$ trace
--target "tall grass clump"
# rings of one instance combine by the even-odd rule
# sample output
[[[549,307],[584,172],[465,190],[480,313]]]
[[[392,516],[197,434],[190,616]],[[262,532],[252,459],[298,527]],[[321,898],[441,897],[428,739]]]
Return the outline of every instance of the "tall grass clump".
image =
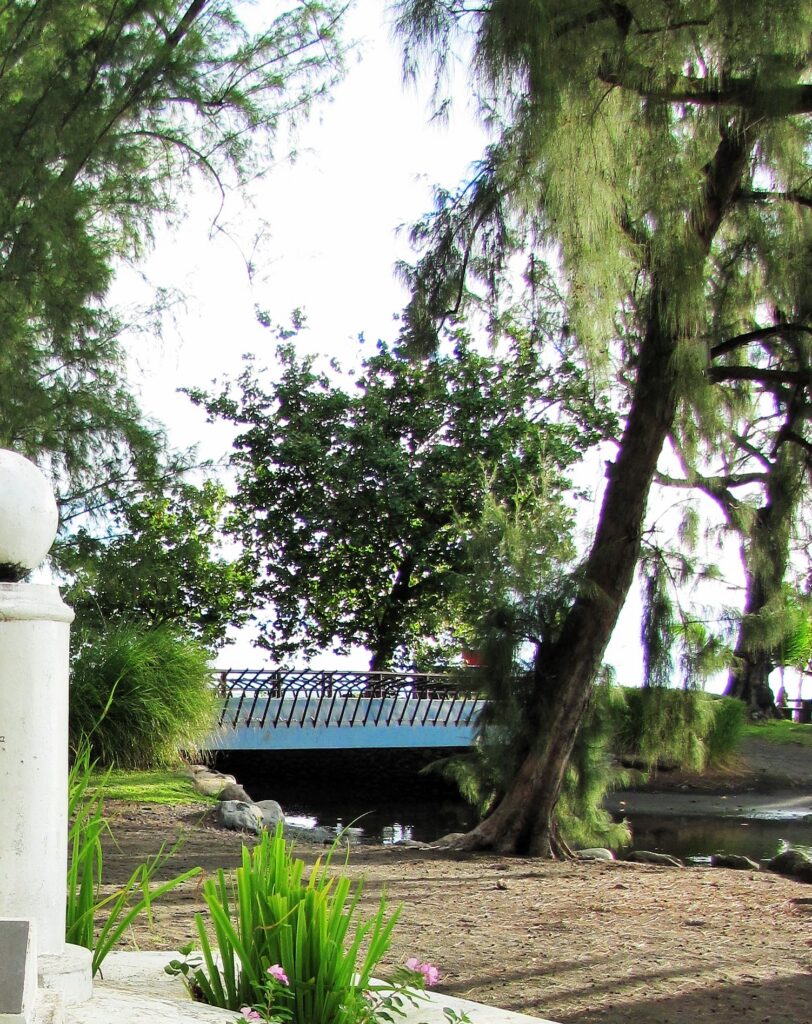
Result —
[[[353,887],[348,879],[330,874],[331,850],[323,864],[320,858],[305,879],[303,861],[294,857],[279,828],[273,837],[266,832],[252,851],[243,847],[242,862],[231,884],[222,870],[204,883],[203,893],[215,942],[211,942],[202,914],[195,915],[200,956],[173,962],[166,971],[183,974],[193,996],[204,1002],[231,1010],[268,1005],[269,974],[284,978],[286,984],[274,986],[273,1017],[290,1018],[298,1024],[350,1024],[368,1017],[373,970],[387,950],[399,909],[386,916],[386,899],[382,897],[375,915],[359,921],[358,911],[362,882]]]
[[[748,716],[748,709],[743,701],[728,697],[710,700],[713,713],[709,730],[705,738],[708,764],[719,767],[727,765],[735,758],[744,737]]]
[[[139,915],[145,914],[150,921],[153,901],[200,873],[200,868],[194,868],[158,885],[153,884],[156,873],[162,868],[169,855],[163,846],[153,858],[138,866],[124,885],[103,896],[104,868],[102,837],[110,829],[104,814],[104,781],[99,782],[86,738],[81,738],[70,769],[68,784],[69,822],[66,915],[66,942],[92,950],[92,974],[97,973],[106,957]]]
[[[714,715],[711,697],[698,690],[669,689],[663,686],[653,686],[639,689],[627,688],[622,689],[624,701],[618,710],[615,726],[615,751],[620,757],[634,759],[647,769],[666,768],[681,768],[694,771],[700,771],[707,763],[707,749],[705,740],[711,728]]]
[[[123,624],[81,638],[71,668],[70,735],[75,746],[82,735],[89,737],[91,756],[102,765],[123,768],[152,768],[176,763],[181,751],[194,751],[215,726],[220,702],[211,684],[210,654],[204,646],[184,635],[177,627],[168,624],[150,628],[135,624]]]

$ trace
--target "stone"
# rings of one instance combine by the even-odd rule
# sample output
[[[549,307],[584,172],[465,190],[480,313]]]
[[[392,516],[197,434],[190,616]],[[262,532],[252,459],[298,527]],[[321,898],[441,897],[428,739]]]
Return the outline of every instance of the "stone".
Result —
[[[217,799],[221,801],[236,801],[248,803],[253,803],[252,799],[242,786],[236,783],[226,782],[217,794]]]
[[[257,801],[256,806],[262,811],[263,823],[264,827],[270,831],[274,831],[280,821],[284,826],[285,820],[283,810],[278,802],[270,799]]]
[[[263,823],[262,810],[250,802],[232,800],[221,802],[217,808],[216,819],[224,826],[233,830],[257,833],[262,829]]]
[[[727,868],[737,870],[748,870],[759,871],[761,868],[760,864],[745,856],[724,853],[712,855],[710,859],[710,863],[712,867]]]
[[[616,859],[614,852],[606,848],[587,848],[575,852],[576,858],[584,860],[597,860],[612,861]]]
[[[812,857],[802,851],[794,849],[786,849],[768,861],[765,866],[771,871],[797,878],[802,881],[812,884]]]
[[[332,845],[336,840],[336,833],[320,826],[311,828],[302,826],[294,826],[286,823],[285,828],[285,836],[290,839],[305,843],[325,845]]]
[[[195,788],[201,793],[208,796],[217,796],[222,790],[227,783],[222,777],[209,774],[199,774],[194,777]]]
[[[0,919],[0,1020],[22,1024],[29,1024],[33,1017],[36,994],[37,970],[37,957],[34,922],[26,919],[7,919]]]
[[[650,851],[631,851],[623,857],[627,862],[649,864],[676,867],[685,867],[684,863],[679,859],[668,854]]]
[[[452,846],[456,842],[464,837],[465,833],[459,832],[453,832],[444,835],[441,837],[433,841],[430,845],[433,847],[438,847],[440,848]]]

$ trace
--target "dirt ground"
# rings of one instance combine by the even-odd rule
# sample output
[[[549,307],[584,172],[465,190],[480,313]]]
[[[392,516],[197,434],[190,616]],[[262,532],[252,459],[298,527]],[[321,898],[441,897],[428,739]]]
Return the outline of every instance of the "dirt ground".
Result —
[[[364,903],[371,907],[385,890],[392,904],[404,904],[387,962],[397,964],[414,955],[437,964],[441,972],[439,991],[569,1024],[812,1024],[812,887],[771,873],[704,868],[672,868],[611,862],[557,863],[483,855],[472,856],[393,847],[355,847],[347,870],[353,877],[366,877]],[[165,841],[184,840],[171,862],[171,874],[199,864],[206,874],[238,864],[243,837],[214,826],[194,807],[108,806],[117,847],[108,845],[105,862],[109,882],[121,880]],[[173,949],[193,939],[193,913],[203,908],[197,879],[156,904],[153,930],[139,922],[130,939],[130,948]],[[748,793],[793,785],[796,792],[812,792],[812,751],[789,748],[783,768],[774,747],[766,769],[755,750],[737,774],[716,780],[716,785]],[[660,783],[659,789],[707,791],[707,782],[683,777]],[[309,862],[321,851],[303,845],[296,852]]]

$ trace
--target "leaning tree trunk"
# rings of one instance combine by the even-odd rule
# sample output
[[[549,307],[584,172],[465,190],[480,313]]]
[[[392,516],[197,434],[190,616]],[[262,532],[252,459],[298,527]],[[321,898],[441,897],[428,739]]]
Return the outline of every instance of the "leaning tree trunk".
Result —
[[[564,774],[606,648],[631,585],[637,564],[648,496],[661,450],[674,421],[678,378],[676,355],[681,336],[673,326],[674,317],[665,315],[668,274],[654,274],[646,330],[640,346],[638,369],[631,403],[616,462],[610,466],[598,527],[586,565],[579,598],[573,603],[557,640],[539,647],[534,669],[533,717],[536,734],[502,800],[490,816],[455,844],[460,849],[484,848],[553,858],[567,851],[556,834],[554,814]],[[686,239],[685,258],[703,261],[738,185],[749,151],[745,134],[724,137],[708,167],[704,194],[692,219],[693,236]]]

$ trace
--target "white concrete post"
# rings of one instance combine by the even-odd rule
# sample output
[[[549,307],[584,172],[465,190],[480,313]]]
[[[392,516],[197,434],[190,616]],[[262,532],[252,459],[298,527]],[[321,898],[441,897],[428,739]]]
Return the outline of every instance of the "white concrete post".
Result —
[[[61,600],[57,587],[19,582],[1,582],[0,587],[0,780],[4,797],[0,827],[0,916],[35,920],[40,953],[60,954],[64,953],[67,841],[68,701],[69,626],[74,614]],[[51,486],[35,465],[15,453],[0,450],[0,564],[3,579],[18,579],[41,562],[53,542],[59,520]]]

